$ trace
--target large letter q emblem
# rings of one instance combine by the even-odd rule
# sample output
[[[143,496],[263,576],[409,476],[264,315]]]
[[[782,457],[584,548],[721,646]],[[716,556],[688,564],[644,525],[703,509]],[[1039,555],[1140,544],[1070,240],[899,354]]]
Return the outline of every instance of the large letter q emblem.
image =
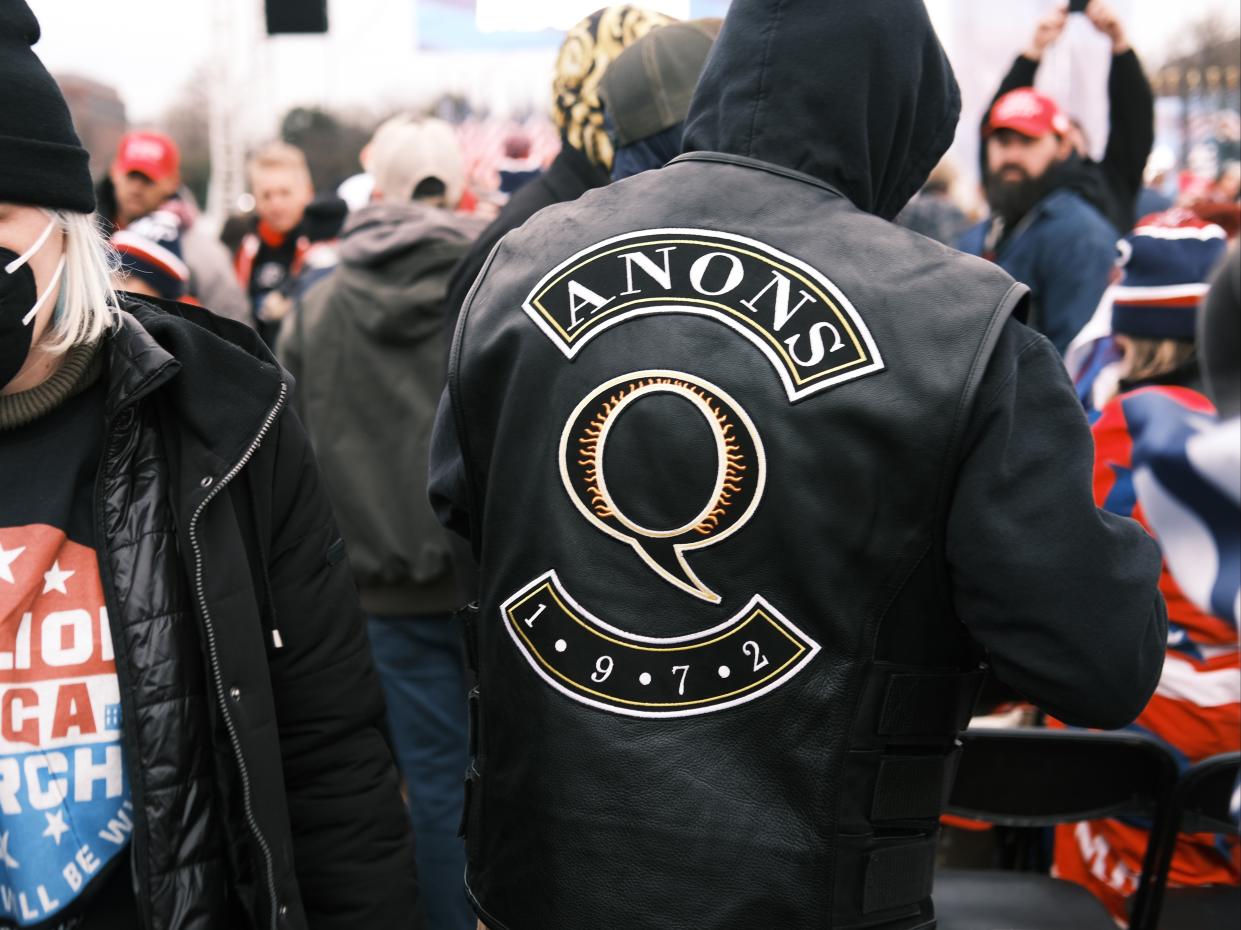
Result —
[[[679,589],[713,604],[722,599],[702,582],[688,563],[685,553],[714,545],[737,531],[750,519],[762,496],[766,475],[765,455],[759,433],[746,411],[724,391],[709,382],[679,371],[648,370],[630,373],[604,383],[577,405],[564,426],[559,449],[560,470],[565,489],[582,515],[601,531],[628,544],[657,575]],[[623,512],[607,485],[605,462],[610,431],[626,408],[645,397],[660,393],[677,395],[690,402],[709,427],[715,440],[716,471],[713,489],[700,511],[683,525],[668,530],[644,527]]]

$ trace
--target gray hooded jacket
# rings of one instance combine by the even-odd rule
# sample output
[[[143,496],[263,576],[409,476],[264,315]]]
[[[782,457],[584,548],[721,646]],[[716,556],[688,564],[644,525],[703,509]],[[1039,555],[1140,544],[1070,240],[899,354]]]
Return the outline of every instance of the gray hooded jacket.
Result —
[[[464,255],[477,228],[470,220],[414,203],[375,203],[351,216],[341,236],[341,268],[309,291],[281,338],[277,354],[298,382],[295,402],[310,433],[349,551],[365,611],[386,615],[443,612],[455,606],[456,598],[447,542],[427,503],[425,470],[431,426],[444,379],[443,311],[448,279],[454,264]]]

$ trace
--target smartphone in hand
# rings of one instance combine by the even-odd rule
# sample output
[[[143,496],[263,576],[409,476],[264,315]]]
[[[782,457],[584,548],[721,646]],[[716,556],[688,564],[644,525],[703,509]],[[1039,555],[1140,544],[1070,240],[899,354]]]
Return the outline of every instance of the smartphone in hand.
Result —
[[[1089,1],[1090,0],[1069,0],[1068,13],[1084,13]]]

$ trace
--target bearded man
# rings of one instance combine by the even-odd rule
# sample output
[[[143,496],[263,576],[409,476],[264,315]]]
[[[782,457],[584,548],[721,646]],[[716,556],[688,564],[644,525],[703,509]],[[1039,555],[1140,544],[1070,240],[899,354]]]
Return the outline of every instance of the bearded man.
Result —
[[[1027,87],[1006,94],[995,103],[985,127],[988,174],[986,192],[992,215],[963,236],[960,249],[992,260],[1032,290],[1028,324],[1046,336],[1061,354],[1093,313],[1109,283],[1115,263],[1118,233],[1097,209],[1068,186],[1079,158],[1071,141],[1071,124],[1053,100]]]

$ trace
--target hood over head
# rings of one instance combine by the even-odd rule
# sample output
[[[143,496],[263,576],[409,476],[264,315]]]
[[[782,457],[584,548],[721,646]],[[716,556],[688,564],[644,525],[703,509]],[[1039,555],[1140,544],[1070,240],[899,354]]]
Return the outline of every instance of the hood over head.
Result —
[[[960,113],[960,94],[953,72],[921,0],[734,0],[698,85],[686,124],[684,151],[713,151],[749,157],[805,173],[831,184],[861,209],[891,220],[919,188],[951,144]]]
[[[391,339],[419,339],[441,327],[448,275],[481,229],[482,221],[411,201],[399,203],[375,202],[348,217],[338,246],[342,265],[327,283],[335,288],[335,296],[368,332]]]

